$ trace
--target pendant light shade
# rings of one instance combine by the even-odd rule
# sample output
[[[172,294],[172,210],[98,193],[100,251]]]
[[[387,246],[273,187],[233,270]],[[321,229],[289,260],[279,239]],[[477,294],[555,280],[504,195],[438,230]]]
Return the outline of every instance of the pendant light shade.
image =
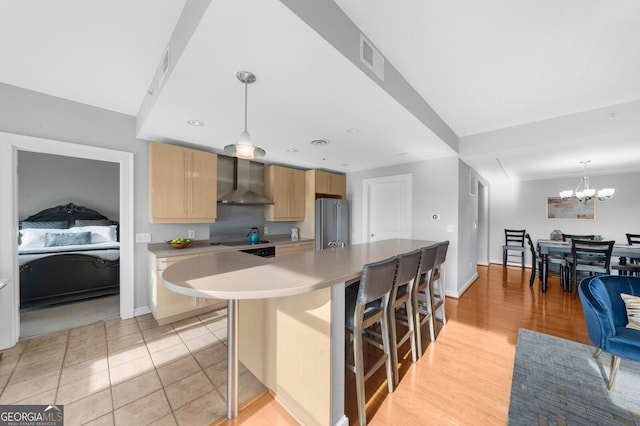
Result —
[[[598,200],[605,201],[614,197],[615,193],[615,188],[606,188],[599,190],[591,187],[589,176],[587,176],[587,164],[591,162],[591,160],[580,161],[584,168],[584,173],[575,191],[569,190],[561,191],[559,194],[562,200],[566,201],[571,200],[574,196],[583,203],[585,203],[592,198],[597,195]]]
[[[257,80],[253,73],[246,71],[239,71],[236,76],[245,86],[245,120],[244,131],[241,133],[239,141],[235,144],[231,144],[224,147],[225,153],[243,159],[252,159],[256,157],[262,157],[266,154],[265,150],[252,144],[251,138],[247,130],[247,85],[253,83]]]

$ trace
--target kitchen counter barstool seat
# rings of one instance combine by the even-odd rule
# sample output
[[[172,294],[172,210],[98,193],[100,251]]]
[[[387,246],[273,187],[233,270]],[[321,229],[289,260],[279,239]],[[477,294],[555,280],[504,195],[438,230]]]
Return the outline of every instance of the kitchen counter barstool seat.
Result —
[[[525,257],[525,245],[524,247],[526,229],[521,230],[505,229],[505,245],[503,245],[503,267],[506,267],[510,257],[520,257],[521,267],[524,271]],[[510,254],[513,250],[517,254]]]
[[[437,255],[438,245],[436,245],[421,248],[421,257],[418,275],[417,283],[414,287],[414,303],[415,327],[417,351],[417,358],[422,357],[422,346],[421,329],[422,325],[428,323],[431,341],[435,340],[435,325],[431,302],[430,282]]]
[[[399,346],[410,340],[412,357],[412,361],[417,361],[417,354],[415,332],[415,317],[413,311],[413,299],[414,287],[420,264],[421,256],[421,250],[420,249],[407,253],[398,255],[398,264],[393,287],[390,298],[389,307],[389,326],[391,349],[392,363],[394,367],[394,385],[399,384],[398,349]],[[407,330],[398,340],[398,332],[397,323],[399,322],[406,326]],[[396,311],[404,305],[407,316],[396,317]]]
[[[394,377],[392,372],[388,323],[389,325],[388,312],[389,300],[393,285],[398,262],[397,256],[385,260],[364,265],[359,283],[348,286],[345,291],[345,323],[347,335],[353,338],[353,363],[345,362],[346,368],[355,373],[357,406],[358,406],[359,425],[366,425],[365,381],[369,378],[384,364],[386,368],[388,391],[393,392]],[[364,341],[382,350],[382,354],[369,368],[365,370],[363,347]],[[366,335],[366,331],[376,324],[380,325],[382,343],[375,339]]]

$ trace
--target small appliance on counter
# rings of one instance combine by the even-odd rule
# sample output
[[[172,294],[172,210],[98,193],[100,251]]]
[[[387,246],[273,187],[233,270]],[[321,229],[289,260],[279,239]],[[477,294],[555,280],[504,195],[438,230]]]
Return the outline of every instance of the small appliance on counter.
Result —
[[[291,228],[291,241],[298,241],[299,239],[299,231],[297,227],[293,227],[295,228]]]
[[[249,239],[249,243],[251,244],[255,244],[259,243],[260,239],[259,230],[257,227],[252,227],[250,231],[247,235]]]

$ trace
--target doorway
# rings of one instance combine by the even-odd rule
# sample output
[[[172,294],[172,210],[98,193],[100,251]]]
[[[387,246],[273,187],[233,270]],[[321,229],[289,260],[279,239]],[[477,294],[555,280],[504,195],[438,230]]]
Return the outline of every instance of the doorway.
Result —
[[[412,182],[412,173],[377,178],[363,179],[363,230],[365,243],[393,238],[412,238],[412,203],[413,199]]]
[[[118,274],[111,274],[109,283],[117,288],[106,291],[102,288],[105,280],[84,269],[81,275],[79,269],[88,263],[78,264],[85,257],[75,258],[73,262],[65,261],[63,268],[53,267],[49,262],[57,265],[53,259],[70,259],[67,246],[50,248],[53,253],[44,254],[38,253],[19,255],[20,273],[20,338],[26,338],[70,329],[108,319],[119,317],[119,294],[112,294],[119,289]],[[71,203],[81,209],[87,208],[96,212],[115,223],[119,223],[119,167],[118,163],[18,150],[18,217],[23,220],[44,210]],[[89,256],[110,261],[117,257],[112,250],[102,250],[92,245],[77,246],[74,255]],[[68,275],[78,277],[70,280],[57,274],[67,274],[61,271],[77,271]],[[26,228],[47,227],[41,222],[29,223]],[[92,283],[100,282],[101,290],[91,291]],[[93,263],[96,268],[93,272],[100,274],[103,269],[97,267],[106,263]],[[76,224],[71,223],[68,230],[52,232],[72,232]]]
[[[477,263],[478,265],[489,266],[489,193],[489,188],[478,180],[477,183],[477,196],[478,204],[477,208],[478,214],[478,218]]]
[[[134,317],[134,261],[133,228],[134,219],[133,202],[134,183],[133,174],[133,154],[128,152],[8,133],[0,133],[0,180],[4,195],[9,202],[0,203],[0,237],[5,241],[15,241],[17,234],[18,217],[17,174],[17,153],[21,150],[118,163],[120,184],[119,193],[120,245],[120,318],[125,319]],[[0,258],[0,277],[6,277],[10,280],[0,296],[0,322],[4,325],[0,330],[0,348],[11,347],[18,342],[20,329],[19,306],[17,244],[8,244],[2,247],[3,254]]]

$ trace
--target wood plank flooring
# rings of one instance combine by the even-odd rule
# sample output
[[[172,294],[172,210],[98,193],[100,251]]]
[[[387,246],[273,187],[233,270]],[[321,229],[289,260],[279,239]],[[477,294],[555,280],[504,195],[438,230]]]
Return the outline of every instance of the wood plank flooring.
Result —
[[[415,363],[411,362],[410,348],[408,343],[401,347],[401,382],[392,394],[387,393],[384,369],[367,381],[367,418],[370,425],[420,425],[435,424],[460,425],[505,425],[507,419],[512,372],[518,329],[526,328],[590,345],[580,302],[561,290],[557,278],[550,276],[549,291],[542,295],[537,279],[533,287],[529,286],[530,269],[492,265],[488,267],[478,266],[479,277],[460,299],[447,298],[447,325],[438,322],[440,332],[436,341],[428,344],[421,359]],[[231,424],[263,424],[264,419],[272,419],[281,425],[296,424],[268,393],[240,413],[240,417]],[[352,373],[346,372],[346,413],[352,424],[357,424],[357,411],[355,401],[355,387]],[[423,331],[423,342],[429,342],[427,327]]]

